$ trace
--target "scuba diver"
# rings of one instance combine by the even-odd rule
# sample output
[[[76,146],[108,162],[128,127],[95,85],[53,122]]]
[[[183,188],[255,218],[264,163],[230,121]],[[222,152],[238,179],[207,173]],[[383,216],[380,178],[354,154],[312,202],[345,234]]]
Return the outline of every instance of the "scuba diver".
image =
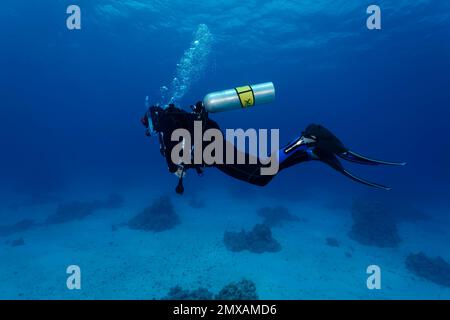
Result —
[[[254,185],[263,186],[267,185],[274,177],[279,172],[292,166],[307,161],[319,161],[326,164],[352,180],[373,187],[386,190],[392,189],[386,186],[365,180],[356,176],[345,169],[339,159],[365,165],[381,165],[404,166],[405,162],[392,162],[372,159],[352,151],[348,148],[330,131],[321,125],[315,124],[309,124],[299,137],[278,150],[277,158],[279,171],[272,175],[262,175],[260,169],[266,165],[256,157],[256,161],[249,161],[253,156],[246,152],[237,150],[234,144],[224,139],[223,143],[225,155],[230,144],[235,158],[240,155],[245,158],[245,163],[216,163],[209,165],[204,163],[196,164],[174,163],[171,158],[172,150],[180,141],[171,141],[172,133],[178,129],[185,129],[194,137],[194,125],[195,121],[201,121],[203,133],[209,129],[220,129],[219,125],[209,117],[209,113],[204,104],[207,99],[191,106],[192,112],[188,112],[170,103],[165,109],[158,105],[150,106],[140,121],[145,127],[147,136],[159,135],[160,151],[167,161],[169,172],[176,174],[179,180],[175,191],[179,194],[184,193],[183,180],[187,169],[194,169],[199,175],[203,175],[203,168],[212,166],[234,178]],[[257,95],[252,91],[254,101]],[[239,99],[239,90],[232,94],[237,94]]]

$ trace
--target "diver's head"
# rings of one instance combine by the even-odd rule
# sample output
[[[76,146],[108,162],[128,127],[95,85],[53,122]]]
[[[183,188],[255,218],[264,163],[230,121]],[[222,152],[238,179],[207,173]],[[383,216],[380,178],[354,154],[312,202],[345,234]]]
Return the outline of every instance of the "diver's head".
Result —
[[[159,132],[161,132],[161,118],[164,111],[163,107],[157,106],[151,106],[147,111],[143,117],[141,118],[141,122],[147,129],[146,135],[150,136]]]

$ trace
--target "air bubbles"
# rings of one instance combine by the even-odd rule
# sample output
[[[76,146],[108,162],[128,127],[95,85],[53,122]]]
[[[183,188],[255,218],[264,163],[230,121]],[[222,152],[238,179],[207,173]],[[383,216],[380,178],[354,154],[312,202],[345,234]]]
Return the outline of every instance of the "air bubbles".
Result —
[[[194,34],[194,38],[189,48],[185,50],[184,54],[178,63],[175,75],[168,89],[164,86],[166,89],[162,95],[163,105],[167,105],[170,103],[176,103],[187,93],[193,83],[199,79],[203,75],[211,49],[213,38],[206,24],[200,24]],[[166,100],[167,96],[171,99]]]

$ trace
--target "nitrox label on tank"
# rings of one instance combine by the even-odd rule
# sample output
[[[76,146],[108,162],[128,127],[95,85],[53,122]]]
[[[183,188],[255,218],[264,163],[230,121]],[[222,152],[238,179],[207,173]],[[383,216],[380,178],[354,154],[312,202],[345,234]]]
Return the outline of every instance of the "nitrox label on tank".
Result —
[[[239,97],[239,98],[242,108],[245,108],[250,107],[255,105],[255,99],[253,90],[251,86],[242,86],[235,88],[235,89]]]

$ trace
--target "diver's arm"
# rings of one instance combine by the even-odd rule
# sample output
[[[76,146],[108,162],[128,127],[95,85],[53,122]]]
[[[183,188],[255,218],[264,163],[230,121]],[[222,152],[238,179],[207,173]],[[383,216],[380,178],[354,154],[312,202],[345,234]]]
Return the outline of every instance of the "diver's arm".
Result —
[[[191,168],[195,168],[199,166],[194,164],[174,163],[172,160],[172,156],[171,154],[174,147],[181,142],[172,141],[168,139],[168,135],[164,135],[164,139],[163,137],[165,147],[164,150],[164,157],[165,157],[169,172],[177,174],[177,172],[181,172],[181,169],[185,171]]]
[[[167,148],[166,146],[165,153],[165,157],[168,168],[168,170],[170,173],[174,173],[179,169],[179,165],[178,165],[173,162],[172,163],[171,156],[172,148]]]

